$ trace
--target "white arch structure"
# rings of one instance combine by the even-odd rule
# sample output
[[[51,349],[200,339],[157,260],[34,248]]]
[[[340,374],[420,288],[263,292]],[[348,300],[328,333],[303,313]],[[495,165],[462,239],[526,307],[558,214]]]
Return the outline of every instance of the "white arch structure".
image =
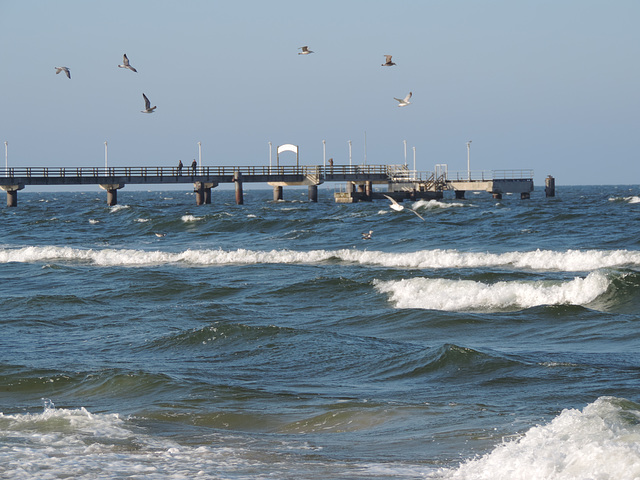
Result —
[[[299,147],[295,145],[289,144],[285,144],[277,147],[277,166],[279,166],[279,155],[281,152],[290,151],[296,153],[296,167],[300,166],[299,165]]]

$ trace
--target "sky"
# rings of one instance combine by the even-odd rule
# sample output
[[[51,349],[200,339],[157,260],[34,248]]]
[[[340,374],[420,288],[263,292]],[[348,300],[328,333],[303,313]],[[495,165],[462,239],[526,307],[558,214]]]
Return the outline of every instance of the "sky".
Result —
[[[555,176],[557,185],[640,184],[639,132],[640,128],[640,2],[636,0],[432,0],[215,1],[193,0],[170,1],[0,0],[0,142],[8,142],[8,166],[104,166],[104,141],[108,142],[108,166],[172,166],[198,159],[200,141],[203,165],[267,166],[278,145],[290,143],[299,146],[301,165],[323,164],[323,144],[336,165],[349,163],[349,140],[353,164],[397,164],[406,162],[420,171],[433,171],[436,164],[447,164],[449,172],[467,170],[467,142],[471,140],[470,167],[472,171],[533,169],[536,186],[543,187],[546,175]],[[143,91],[157,108],[153,114],[144,114]],[[395,99],[412,91],[411,105],[399,108]],[[138,73],[119,68],[124,52]],[[295,164],[295,153],[282,153],[280,164]],[[55,66],[69,66],[72,78],[55,74]],[[396,66],[383,68],[384,54],[392,54]],[[314,54],[297,55],[306,44]]]

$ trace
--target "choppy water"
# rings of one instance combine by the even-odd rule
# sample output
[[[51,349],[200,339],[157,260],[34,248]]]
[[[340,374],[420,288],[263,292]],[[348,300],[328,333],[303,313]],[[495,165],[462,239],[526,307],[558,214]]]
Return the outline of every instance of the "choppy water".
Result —
[[[0,355],[0,477],[15,479],[100,478],[191,479],[634,479],[640,477],[640,187],[559,187],[555,199],[538,190],[525,202],[512,195],[498,202],[486,194],[468,195],[468,199],[405,203],[426,218],[389,210],[386,201],[339,206],[324,189],[317,204],[306,203],[306,190],[285,190],[285,202],[273,203],[271,190],[247,190],[244,206],[235,205],[233,191],[214,191],[213,204],[196,207],[193,194],[184,192],[120,192],[117,207],[107,207],[105,193],[44,193],[20,191],[18,208],[0,208],[0,271],[2,275]],[[374,238],[362,241],[360,233],[371,230]]]

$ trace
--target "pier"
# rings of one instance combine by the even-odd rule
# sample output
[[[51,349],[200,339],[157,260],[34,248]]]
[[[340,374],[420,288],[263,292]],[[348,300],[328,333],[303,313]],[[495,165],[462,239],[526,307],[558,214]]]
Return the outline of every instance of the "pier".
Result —
[[[522,198],[528,198],[533,188],[533,170],[485,171],[479,177],[475,173],[464,178],[457,174],[450,176],[446,171],[420,172],[409,170],[406,165],[314,165],[308,166],[294,165],[289,166],[209,166],[190,168],[150,166],[142,167],[20,167],[0,169],[0,188],[7,193],[7,207],[17,207],[17,192],[29,186],[97,185],[107,192],[107,205],[117,205],[117,192],[128,184],[145,185],[192,184],[198,205],[209,204],[212,200],[212,189],[222,184],[235,184],[236,204],[243,204],[243,184],[248,183],[266,183],[274,188],[274,201],[283,200],[283,188],[289,186],[308,186],[310,202],[318,202],[318,185],[329,182],[346,183],[346,190],[334,194],[335,202],[348,203],[383,198],[382,193],[374,191],[373,185],[387,185],[385,193],[399,201],[406,199],[441,199],[445,190],[454,190],[457,198],[464,198],[464,192],[471,190],[482,190],[492,193],[496,199],[504,193],[520,193]]]

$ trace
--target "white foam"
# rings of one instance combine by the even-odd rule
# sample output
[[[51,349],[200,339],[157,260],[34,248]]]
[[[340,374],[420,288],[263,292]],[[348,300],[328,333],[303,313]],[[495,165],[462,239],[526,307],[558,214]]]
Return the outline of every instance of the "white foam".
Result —
[[[504,443],[483,457],[466,462],[456,469],[444,469],[430,478],[477,480],[511,480],[516,479],[539,480],[634,480],[640,478],[640,412],[629,406],[629,402],[611,397],[602,397],[580,411],[575,409],[565,410],[549,424],[532,428],[519,439]]]
[[[110,207],[110,212],[113,213],[126,209],[128,209],[131,207],[128,205],[123,205],[117,204],[117,205]]]
[[[203,219],[203,217],[197,217],[193,215],[185,215],[181,217],[181,220],[184,222],[195,222]]]
[[[577,277],[569,281],[552,283],[541,281],[514,281],[489,284],[467,280],[434,279],[430,278],[414,278],[395,281],[374,281],[377,291],[388,294],[391,302],[398,308],[416,308],[447,311],[490,311],[520,309],[543,305],[587,305],[606,291],[612,281],[601,272],[592,272],[585,278]]]
[[[427,209],[445,209],[459,207],[466,207],[467,205],[462,203],[456,202],[444,202],[433,199],[429,200],[419,200],[414,203],[412,207],[415,210],[424,208]]]
[[[150,219],[146,218],[137,218],[135,221],[139,223],[145,223],[150,221]]]
[[[17,262],[25,263],[54,260],[91,262],[100,265],[132,266],[180,262],[201,265],[252,264],[315,264],[328,261],[338,261],[365,265],[407,269],[480,268],[502,268],[551,271],[584,272],[605,268],[626,266],[635,267],[640,266],[640,252],[627,250],[590,250],[546,251],[540,250],[525,252],[518,251],[503,253],[461,252],[454,250],[425,250],[403,253],[393,253],[353,249],[300,251],[286,250],[257,251],[244,249],[230,250],[214,249],[188,250],[181,252],[152,251],[128,249],[104,249],[100,250],[53,246],[34,246],[30,247],[0,249],[0,263]]]

